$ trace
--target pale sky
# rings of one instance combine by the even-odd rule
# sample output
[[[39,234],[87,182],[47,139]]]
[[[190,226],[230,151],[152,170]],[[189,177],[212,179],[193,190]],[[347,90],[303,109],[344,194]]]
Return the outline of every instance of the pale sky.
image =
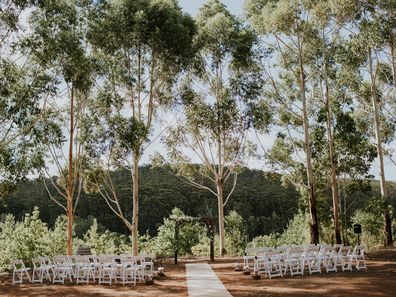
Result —
[[[179,0],[179,2],[182,8],[187,12],[193,16],[195,16],[202,5],[208,1],[205,0]],[[220,2],[223,2],[227,7],[229,11],[235,15],[239,16],[242,15],[244,2],[243,0],[223,0]]]
[[[179,0],[181,7],[187,12],[193,16],[195,16],[200,8],[207,0]],[[242,16],[243,14],[244,0],[221,0],[227,7],[231,13],[238,16]],[[396,180],[396,167],[390,160],[385,158],[385,174],[386,178],[392,180]],[[372,167],[371,173],[378,179],[378,166],[376,161]],[[271,139],[273,137],[264,137],[263,142],[268,144],[270,147]]]

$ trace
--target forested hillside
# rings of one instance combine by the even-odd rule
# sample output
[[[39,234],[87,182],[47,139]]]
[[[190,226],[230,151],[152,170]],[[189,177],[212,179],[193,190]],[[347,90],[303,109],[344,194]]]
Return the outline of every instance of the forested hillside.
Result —
[[[238,179],[236,190],[226,206],[226,214],[235,209],[247,222],[247,234],[250,239],[259,235],[282,232],[288,222],[300,208],[304,207],[303,203],[299,202],[299,194],[290,187],[282,186],[280,176],[274,175],[268,178],[264,171],[245,169]],[[139,169],[142,177],[141,192],[139,232],[143,235],[147,230],[151,235],[155,235],[158,227],[171,212],[173,208],[177,207],[190,216],[216,216],[216,201],[209,192],[200,190],[185,183],[168,170],[146,166]],[[0,214],[11,213],[18,219],[22,218],[24,214],[32,211],[35,206],[39,206],[41,219],[52,226],[62,211],[49,197],[42,181],[38,180],[31,180],[23,183],[0,205]],[[93,218],[97,218],[98,223],[109,230],[130,235],[122,223],[107,206],[105,201],[98,195],[83,193],[78,205],[76,213],[75,229],[77,237],[83,235],[91,225]],[[346,196],[347,214],[347,220],[353,215],[356,209],[363,208],[369,198],[379,194],[379,186],[377,182],[364,186],[345,182],[340,186],[341,200],[343,204]],[[112,173],[113,177],[120,192],[124,210],[132,216],[132,208],[129,197],[133,194],[130,185],[130,172],[126,171]],[[331,214],[331,196],[322,198],[320,215],[325,220],[330,220]],[[389,185],[392,205],[396,207],[395,186],[393,183]]]
[[[298,206],[298,194],[291,188],[282,187],[279,179],[266,179],[263,171],[253,170],[245,170],[239,177],[237,187],[234,194],[226,205],[226,211],[235,210],[243,216],[249,223],[249,235],[263,234],[280,231],[285,227],[288,221],[296,211]],[[139,228],[140,233],[148,232],[154,235],[159,224],[163,222],[164,217],[168,217],[174,207],[178,207],[187,214],[193,216],[206,216],[210,214],[216,215],[216,201],[209,192],[200,190],[183,182],[175,175],[166,170],[159,168],[152,169],[148,166],[140,168],[142,178],[141,187],[142,199],[140,203],[140,210],[141,214]],[[41,218],[51,226],[62,211],[50,198],[41,180],[23,182],[1,207],[0,213],[12,213],[18,218],[33,210],[34,206],[39,206]],[[98,222],[109,230],[124,233],[128,233],[121,221],[116,217],[99,195],[92,194],[88,195],[83,193],[77,208],[76,215],[77,232],[82,233],[86,231],[84,226],[89,227],[93,217],[97,218]],[[130,187],[130,171],[112,173],[117,187],[121,189],[120,193],[123,206],[129,216],[133,212],[129,201],[133,191]]]

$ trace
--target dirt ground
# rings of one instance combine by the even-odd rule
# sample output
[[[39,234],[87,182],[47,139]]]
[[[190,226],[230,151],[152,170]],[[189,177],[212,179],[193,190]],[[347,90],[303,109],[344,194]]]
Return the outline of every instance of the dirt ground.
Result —
[[[222,281],[225,286],[234,297],[280,296],[285,297],[292,297],[307,296],[314,297],[325,296],[350,297],[357,296],[362,297],[366,296],[375,297],[396,296],[396,249],[388,249],[371,254],[367,258],[367,270],[355,271],[323,272],[320,274],[297,276],[292,277],[288,275],[282,278],[278,278],[254,280],[251,275],[244,275],[240,272],[236,272],[232,269],[236,263],[227,258],[221,263],[212,264],[212,267]]]
[[[396,249],[387,249],[368,255],[372,258],[367,261],[368,267],[367,271],[335,272],[300,276],[254,280],[251,276],[234,271],[234,265],[241,262],[241,258],[225,258],[212,263],[212,267],[229,291],[234,297],[281,296],[291,297],[304,296],[316,297],[323,296],[337,296],[341,297],[364,296],[384,297],[389,296],[396,296]],[[86,285],[77,285],[70,283],[64,285],[42,284],[33,284],[11,285],[12,279],[10,275],[0,275],[0,296],[77,296],[81,297],[88,296],[156,296],[163,297],[176,296],[184,297],[188,296],[185,274],[185,262],[205,262],[206,258],[184,258],[179,261],[179,265],[173,265],[170,260],[160,264],[165,267],[166,277],[156,280],[154,285],[147,285],[139,284],[135,286],[128,285],[124,286],[116,284],[111,286],[94,284]]]

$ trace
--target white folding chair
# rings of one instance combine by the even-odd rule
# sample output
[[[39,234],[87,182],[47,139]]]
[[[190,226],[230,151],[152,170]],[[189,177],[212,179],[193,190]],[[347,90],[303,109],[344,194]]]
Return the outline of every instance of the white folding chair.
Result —
[[[137,256],[133,257],[132,256],[132,260],[134,261],[134,266],[136,270],[136,276],[135,274],[136,280],[138,280],[139,282],[143,282],[145,277],[145,266],[142,264],[141,259],[142,261],[141,257]]]
[[[47,255],[42,257],[38,257],[41,259],[43,267],[45,268],[45,270],[44,274],[47,275],[49,280],[51,281],[51,272],[53,275],[53,270],[54,266],[52,262]]]
[[[303,255],[304,249],[302,246],[294,246],[296,247],[291,247],[288,253],[287,259],[290,272],[291,276],[298,275],[304,275],[304,259]]]
[[[331,246],[328,246],[323,248],[321,254],[321,258],[322,264],[326,270],[326,272],[330,272],[332,271],[337,272],[337,254],[335,248]]]
[[[67,255],[69,256],[65,256],[66,262],[70,273],[73,278],[76,278],[76,274],[75,269],[76,263],[75,258],[80,256],[71,256]]]
[[[91,264],[89,258],[84,256],[79,256],[81,257],[75,257],[75,273],[76,283],[79,284],[80,282],[89,283],[89,281],[91,274]]]
[[[253,268],[255,273],[259,274],[264,273],[268,275],[268,271],[267,258],[262,255],[263,256],[257,257],[255,257],[254,262],[254,266]]]
[[[274,251],[276,251],[278,255],[279,256],[277,256],[281,266],[282,272],[283,276],[284,275],[287,273],[288,267],[288,263],[287,258],[290,247],[286,245],[285,245],[277,247]]]
[[[126,256],[121,258],[122,270],[122,283],[123,285],[127,284],[131,284],[136,285],[136,279],[137,269],[134,262],[132,257],[131,257]]]
[[[60,283],[64,284],[65,278],[69,276],[69,280],[72,281],[73,269],[69,262],[69,261],[66,256],[56,256],[54,257],[53,278],[53,283]]]
[[[247,268],[246,267],[250,268],[251,266],[249,265],[250,261],[253,265],[254,268],[254,261],[257,255],[256,253],[256,249],[254,248],[246,248],[245,250],[245,254],[243,258],[244,264],[243,263],[243,268]]]
[[[141,264],[142,265],[144,266],[144,274],[147,275],[153,275],[154,267],[154,261],[153,263],[154,258],[153,256],[146,254],[143,253],[138,256],[140,256]]]
[[[342,271],[346,271],[347,270],[352,271],[352,266],[351,247],[349,246],[342,246],[339,250],[337,256],[337,267],[341,267]]]
[[[320,274],[321,272],[321,259],[319,254],[320,250],[320,247],[318,246],[313,245],[309,245],[306,250],[304,255],[305,263],[307,264],[308,268],[310,274],[319,272]]]
[[[94,282],[99,278],[99,265],[100,267],[98,260],[98,256],[87,256],[88,260],[89,258],[90,265],[90,269],[91,277]]]
[[[13,270],[13,284],[22,284],[24,275],[26,275],[30,283],[32,281],[28,272],[30,269],[31,268],[26,268],[24,263],[23,261],[18,259],[19,260],[15,260],[12,262]]]
[[[98,257],[99,266],[98,264],[99,276],[98,283],[101,284],[107,284],[111,285],[115,275],[115,266],[112,258],[104,256],[105,257]]]
[[[355,263],[355,268],[358,270],[366,270],[366,264],[364,250],[365,252],[365,246],[361,245],[357,245],[354,249],[352,255],[352,261],[356,262]]]
[[[282,261],[279,254],[277,252],[273,251],[271,252],[267,252],[265,258],[266,256],[266,263],[267,273],[269,278],[276,277],[278,276],[283,277],[283,266]]]
[[[49,272],[49,271],[45,263],[45,260],[41,257],[37,258],[32,259],[33,268],[32,277],[32,283],[41,283],[42,285],[44,277],[47,279],[49,279],[51,282],[51,278]]]

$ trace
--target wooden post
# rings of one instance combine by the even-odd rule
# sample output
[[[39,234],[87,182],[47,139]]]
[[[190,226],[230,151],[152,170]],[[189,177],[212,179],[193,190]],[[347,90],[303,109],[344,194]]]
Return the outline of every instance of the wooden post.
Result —
[[[210,237],[210,261],[213,262],[214,262],[214,234],[213,221],[210,221],[209,229],[210,235],[209,233]]]
[[[174,250],[174,255],[175,255],[174,259],[174,263],[177,264],[178,264],[178,251],[179,229],[179,221],[175,221],[175,236],[174,241],[175,239],[174,245],[175,243]]]

